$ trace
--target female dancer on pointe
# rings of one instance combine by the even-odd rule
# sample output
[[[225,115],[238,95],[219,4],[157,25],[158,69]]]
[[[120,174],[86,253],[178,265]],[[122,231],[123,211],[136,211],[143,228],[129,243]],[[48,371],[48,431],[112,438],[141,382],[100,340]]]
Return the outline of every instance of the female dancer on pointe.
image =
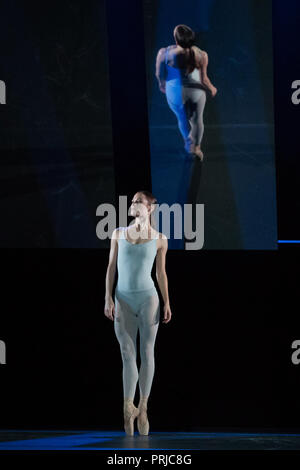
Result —
[[[106,278],[106,290],[104,314],[110,319],[114,321],[114,330],[120,345],[123,367],[122,376],[123,380],[124,414],[124,427],[127,435],[134,435],[134,420],[137,416],[138,431],[142,435],[149,435],[149,422],[147,416],[147,404],[152,384],[154,373],[154,350],[156,335],[158,330],[160,315],[159,297],[151,275],[153,264],[156,256],[156,277],[164,302],[164,323],[169,323],[172,314],[170,307],[168,291],[168,282],[165,267],[165,260],[168,247],[167,237],[153,229],[151,225],[152,213],[155,208],[156,199],[149,191],[139,191],[134,196],[130,209],[130,215],[135,216],[135,222],[127,227],[119,227],[113,231]],[[140,347],[141,365],[138,372],[136,361],[136,339],[138,329],[140,336]],[[139,381],[140,402],[137,409],[133,404],[137,382]],[[112,298],[112,291],[117,263],[118,279],[115,291],[115,303]]]
[[[160,90],[165,93],[168,104],[171,109],[177,117],[179,129],[184,139],[185,145],[185,150],[189,153],[197,155],[203,162],[203,153],[201,149],[201,144],[204,132],[203,113],[206,102],[206,90],[210,91],[212,97],[216,96],[217,90],[212,84],[207,76],[208,54],[204,51],[195,46],[195,34],[193,30],[185,25],[177,25],[174,30],[174,37],[176,44],[160,49],[157,55],[156,62],[156,76],[158,80]]]

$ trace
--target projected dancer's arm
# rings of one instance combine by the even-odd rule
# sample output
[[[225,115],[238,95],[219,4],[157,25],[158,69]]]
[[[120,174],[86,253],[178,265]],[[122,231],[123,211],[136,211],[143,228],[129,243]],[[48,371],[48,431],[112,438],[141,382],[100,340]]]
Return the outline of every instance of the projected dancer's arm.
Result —
[[[157,55],[156,62],[156,72],[155,74],[158,81],[159,88],[161,92],[165,93],[166,92],[165,87],[165,66],[164,62],[165,54],[165,48],[161,48],[158,53]]]
[[[208,54],[204,51],[201,51],[201,55],[202,57],[200,63],[200,78],[203,86],[208,89],[211,93],[212,97],[216,95],[218,90],[212,84],[209,79],[207,75],[208,58]]]

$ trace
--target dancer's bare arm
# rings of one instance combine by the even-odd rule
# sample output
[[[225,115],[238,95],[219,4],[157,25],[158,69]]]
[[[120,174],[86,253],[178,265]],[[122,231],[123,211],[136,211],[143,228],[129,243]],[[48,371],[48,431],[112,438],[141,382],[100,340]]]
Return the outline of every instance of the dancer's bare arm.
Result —
[[[165,58],[165,54],[166,48],[161,48],[158,52],[156,59],[156,68],[155,75],[158,81],[160,91],[161,90],[164,94],[165,92],[165,66],[164,62]]]
[[[214,87],[210,81],[207,74],[208,60],[208,55],[205,51],[201,51],[201,55],[200,68],[201,75],[200,75],[202,82],[203,86],[207,88],[211,93],[213,97],[215,96],[217,92],[217,88]]]
[[[109,319],[114,320],[115,308],[112,296],[112,291],[114,283],[115,278],[117,258],[118,252],[118,241],[117,239],[118,229],[115,229],[112,234],[110,249],[108,266],[107,269],[105,284],[106,293],[105,296],[105,302],[104,313]]]
[[[159,246],[157,250],[156,263],[156,276],[158,283],[164,302],[164,316],[163,323],[168,323],[171,319],[172,313],[170,307],[169,297],[168,290],[168,281],[166,271],[166,255],[168,248],[168,242],[167,237],[163,234],[161,234],[162,238],[159,238]]]

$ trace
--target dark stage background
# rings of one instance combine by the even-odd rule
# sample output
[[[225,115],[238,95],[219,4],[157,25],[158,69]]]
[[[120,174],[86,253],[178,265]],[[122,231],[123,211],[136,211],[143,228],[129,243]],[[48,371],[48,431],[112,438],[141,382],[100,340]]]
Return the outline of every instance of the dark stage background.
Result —
[[[103,203],[115,203],[115,185],[112,140],[109,70],[105,10],[105,0],[73,1],[60,2],[56,0],[42,2],[14,0],[1,2],[0,55],[0,79],[6,83],[6,105],[0,107],[0,148],[1,194],[0,199],[1,223],[0,247],[15,248],[108,248],[109,240],[98,240],[95,230],[97,206]]]
[[[77,45],[86,49],[95,37],[100,62],[88,60],[75,75],[85,87],[91,82],[99,106],[105,107],[105,113],[82,101],[77,115],[70,103],[66,113],[69,88],[51,88],[56,105],[56,116],[61,113],[65,138],[69,142],[62,153],[43,149],[44,136],[51,140],[52,121],[43,121],[47,132],[39,134],[30,115],[25,129],[20,96],[25,104],[29,93],[21,94],[20,72],[32,72],[31,80],[39,80],[38,70],[24,64],[13,73],[13,46],[1,43],[1,77],[16,84],[5,108],[0,105],[1,119],[9,119],[10,126],[2,127],[1,149],[2,201],[2,248],[1,255],[2,281],[0,337],[7,345],[7,363],[0,366],[1,394],[1,428],[12,429],[80,428],[121,429],[123,424],[122,409],[122,367],[120,353],[112,322],[104,316],[104,283],[109,250],[90,249],[88,234],[80,232],[78,242],[87,241],[87,249],[78,249],[77,243],[68,249],[35,249],[55,247],[58,239],[68,241],[69,237],[54,237],[47,195],[40,193],[40,212],[24,201],[38,186],[44,188],[45,178],[39,179],[33,168],[46,154],[46,168],[54,160],[54,180],[59,181],[59,174],[65,179],[64,159],[67,150],[77,177],[86,174],[78,168],[86,169],[92,181],[103,179],[106,183],[100,196],[87,185],[92,194],[89,200],[90,220],[95,226],[94,202],[114,200],[116,194],[133,194],[139,186],[151,188],[146,82],[141,65],[145,60],[143,37],[143,10],[141,1],[133,0],[129,9],[127,2],[107,2],[105,14],[101,9],[96,17],[94,8],[100,9],[101,2],[67,2],[62,6],[50,4],[43,2],[43,14],[36,9],[37,18],[45,18],[38,32],[32,27],[30,37],[48,38],[51,32],[58,44],[63,44],[67,29],[58,24],[78,26],[72,14],[85,11],[86,15],[86,36]],[[279,245],[278,251],[168,251],[167,270],[173,319],[168,325],[160,324],[156,344],[156,369],[149,406],[152,430],[261,429],[299,430],[300,407],[298,397],[300,367],[291,362],[291,343],[299,337],[299,250],[296,245]],[[275,80],[274,87],[276,154],[277,166],[278,231],[280,239],[300,239],[298,215],[299,198],[297,185],[300,166],[295,128],[296,107],[286,103],[290,78],[296,79],[300,72],[296,54],[283,57],[289,43],[297,43],[296,29],[288,26],[299,15],[299,3],[289,1],[289,16],[286,2],[273,1],[274,53]],[[106,148],[97,128],[108,124],[108,98],[101,69],[106,52],[100,52],[104,24],[107,28],[107,44],[111,108],[113,161],[109,138]],[[54,73],[58,70],[49,44],[44,50],[42,65]],[[17,44],[24,38],[19,34],[23,16],[15,18],[16,30],[9,32]],[[80,117],[87,125],[77,134],[72,120]],[[12,219],[19,229],[11,240],[7,231]],[[4,207],[8,199],[16,201],[16,208],[6,213]],[[19,136],[14,145],[2,143],[10,141],[10,132]],[[120,43],[124,50],[131,50],[131,55],[120,54]],[[5,3],[8,14],[14,15],[14,8]],[[33,12],[28,5],[25,16],[32,18]],[[85,224],[79,218],[77,227],[86,230]],[[26,144],[37,137],[39,145]],[[6,49],[7,62],[4,69],[3,53]],[[42,219],[42,224],[34,224],[35,218]],[[27,55],[34,61],[32,48]],[[132,146],[134,137],[140,146]],[[75,210],[79,204],[71,198]],[[36,119],[40,114],[37,102]],[[29,31],[23,41],[29,41]],[[10,131],[15,125],[19,131]]]

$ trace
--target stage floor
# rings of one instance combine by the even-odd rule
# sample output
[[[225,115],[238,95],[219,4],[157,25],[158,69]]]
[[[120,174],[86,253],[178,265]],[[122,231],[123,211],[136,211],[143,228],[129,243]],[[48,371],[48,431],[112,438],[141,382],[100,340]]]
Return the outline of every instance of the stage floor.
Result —
[[[140,436],[136,431],[134,436],[128,436],[122,431],[60,430],[0,430],[0,450],[31,450],[114,450],[221,450],[300,450],[300,434],[266,433],[198,432],[152,432],[147,436]]]

